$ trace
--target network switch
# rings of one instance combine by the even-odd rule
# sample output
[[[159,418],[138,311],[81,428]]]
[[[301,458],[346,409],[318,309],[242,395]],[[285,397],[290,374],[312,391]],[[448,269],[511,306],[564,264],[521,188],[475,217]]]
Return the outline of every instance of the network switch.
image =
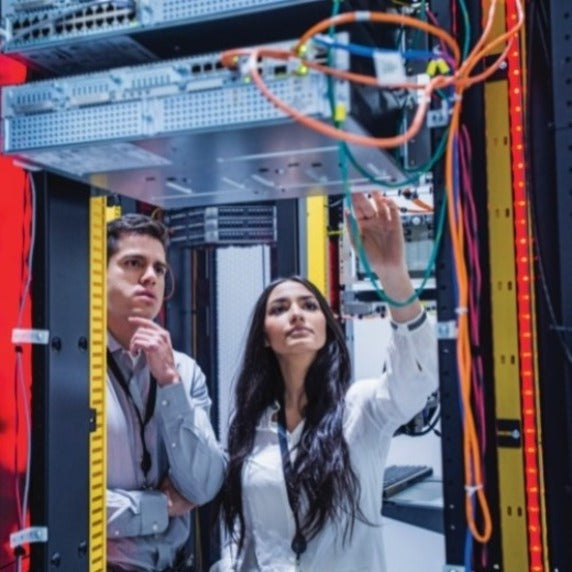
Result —
[[[186,209],[170,210],[165,220],[170,232],[170,244],[182,247],[190,247],[207,244],[218,245],[243,245],[269,243],[274,243],[277,237],[276,207],[270,204],[250,204],[246,205],[232,205],[201,207]]]
[[[346,187],[339,166],[339,147],[335,141],[299,124],[273,105],[239,73],[222,67],[219,52],[157,63],[35,82],[6,88],[2,91],[3,151],[20,159],[111,192],[125,195],[168,208],[293,198],[314,194],[342,193]],[[258,66],[272,92],[302,114],[328,121],[332,116],[326,76],[317,72],[297,73],[299,63],[264,59]],[[403,174],[387,154],[374,148],[361,147],[353,149],[357,160],[379,178],[394,181],[403,180]],[[334,82],[335,100],[349,112],[345,128],[356,133],[364,132],[359,122],[352,114],[352,96],[347,82]],[[352,167],[347,174],[349,185],[364,183],[363,175]],[[335,67],[348,70],[349,60],[346,52],[337,52]],[[326,55],[316,47],[310,57],[318,61]],[[290,47],[292,41],[274,47]]]
[[[132,65],[225,49],[238,46],[281,41],[301,34],[306,27],[329,15],[332,9],[332,0],[2,0],[2,13],[6,36],[1,50],[51,74],[63,75],[98,70],[125,65]]]

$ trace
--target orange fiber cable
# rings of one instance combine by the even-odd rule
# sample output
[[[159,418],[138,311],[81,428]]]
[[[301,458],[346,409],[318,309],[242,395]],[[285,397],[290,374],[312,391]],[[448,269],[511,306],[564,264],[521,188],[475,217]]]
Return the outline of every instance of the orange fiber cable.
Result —
[[[457,41],[442,29],[420,20],[399,14],[359,11],[340,14],[323,20],[306,31],[291,50],[275,50],[261,47],[226,51],[221,62],[228,67],[235,67],[241,58],[248,57],[244,68],[260,91],[278,108],[307,127],[334,139],[371,147],[388,148],[403,145],[418,133],[423,125],[432,93],[438,89],[454,86],[455,92],[445,159],[445,188],[448,199],[448,222],[451,235],[454,264],[458,286],[457,351],[460,391],[463,413],[463,455],[465,479],[465,508],[468,527],[476,541],[488,542],[492,533],[492,520],[484,488],[483,470],[478,437],[471,401],[471,381],[472,365],[468,309],[469,301],[469,280],[465,256],[465,243],[462,202],[454,197],[454,150],[459,130],[463,93],[469,87],[485,80],[500,68],[524,23],[524,15],[520,0],[516,0],[518,16],[517,23],[504,33],[489,41],[499,0],[491,0],[482,35],[462,63]],[[298,59],[303,66],[346,81],[379,87],[421,91],[419,105],[410,126],[404,133],[391,137],[379,138],[352,134],[307,116],[283,102],[270,91],[261,77],[258,64],[263,57],[281,60]],[[409,82],[384,84],[382,78],[341,70],[305,59],[306,44],[318,33],[336,26],[365,21],[407,26],[424,31],[440,39],[450,50],[454,63],[452,76],[436,76],[424,85]],[[503,43],[507,44],[498,58],[489,67],[474,76],[470,75],[483,58]],[[424,210],[433,210],[430,206],[416,198],[413,203]],[[482,518],[482,528],[477,525],[476,510],[478,505]]]

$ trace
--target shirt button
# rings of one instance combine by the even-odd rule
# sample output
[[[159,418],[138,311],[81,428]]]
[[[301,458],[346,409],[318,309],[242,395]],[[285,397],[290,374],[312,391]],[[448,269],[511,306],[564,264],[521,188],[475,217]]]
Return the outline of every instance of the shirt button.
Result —
[[[165,399],[166,400],[163,400],[161,404],[164,406],[167,406],[169,403],[169,401]]]
[[[115,536],[119,536],[120,532],[119,530],[115,530],[114,533]]]
[[[171,445],[172,448],[176,448],[176,443],[174,442],[172,442]]]
[[[152,530],[155,532],[157,532],[159,527],[158,527],[157,523],[154,523],[152,526]]]

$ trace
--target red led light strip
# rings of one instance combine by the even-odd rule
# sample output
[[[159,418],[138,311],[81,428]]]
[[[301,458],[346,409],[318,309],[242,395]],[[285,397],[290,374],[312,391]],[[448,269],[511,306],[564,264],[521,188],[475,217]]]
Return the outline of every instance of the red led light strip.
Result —
[[[537,426],[537,412],[535,390],[535,363],[532,312],[532,277],[530,256],[531,240],[529,229],[529,206],[526,190],[525,155],[524,151],[523,72],[520,45],[517,37],[513,44],[507,59],[508,69],[512,178],[514,211],[517,295],[522,421],[526,493],[526,505],[528,529],[529,563],[529,571],[540,572],[544,570],[543,553]],[[506,0],[506,16],[507,28],[515,24],[517,20],[516,0]]]

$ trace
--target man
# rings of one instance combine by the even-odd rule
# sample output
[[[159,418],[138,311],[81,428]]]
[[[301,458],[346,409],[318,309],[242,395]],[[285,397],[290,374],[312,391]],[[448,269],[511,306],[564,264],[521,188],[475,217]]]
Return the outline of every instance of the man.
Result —
[[[107,274],[108,306],[107,453],[108,470],[107,497],[108,571],[186,571],[187,550],[192,508],[212,500],[222,484],[225,460],[209,420],[210,402],[203,373],[189,356],[173,350],[169,333],[154,321],[162,306],[165,292],[167,232],[162,223],[139,214],[128,214],[108,224],[108,269]]]

